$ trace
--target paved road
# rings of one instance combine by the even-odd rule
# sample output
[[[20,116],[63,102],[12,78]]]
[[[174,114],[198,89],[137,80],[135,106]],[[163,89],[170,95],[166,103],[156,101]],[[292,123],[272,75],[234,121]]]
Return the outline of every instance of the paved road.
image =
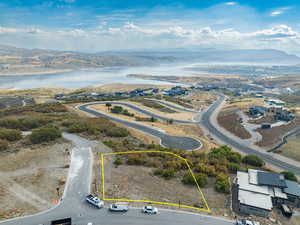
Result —
[[[172,108],[176,110],[188,112],[197,113],[198,111],[191,109],[190,109],[183,107],[177,106],[169,103],[163,100],[155,99],[151,98],[153,99],[150,100],[155,101],[165,106]]]
[[[202,119],[200,124],[206,128],[210,133],[222,142],[239,150],[247,154],[254,154],[260,156],[265,162],[275,166],[282,169],[283,170],[291,171],[300,176],[300,169],[299,167],[294,165],[275,158],[267,152],[265,153],[261,151],[260,151],[254,147],[250,147],[239,141],[228,136],[224,133],[220,132],[221,131],[217,128],[216,121],[213,120],[213,117],[220,109],[221,104],[225,101],[225,96],[221,95],[219,99],[202,115]]]
[[[160,138],[161,144],[167,147],[180,149],[185,150],[194,150],[198,149],[202,147],[202,143],[198,140],[194,138],[189,137],[177,136],[172,136],[165,133],[153,127],[143,125],[139,123],[121,119],[92,109],[89,107],[98,104],[105,104],[108,102],[96,102],[94,103],[89,103],[81,105],[77,108],[80,110],[91,114],[97,117],[104,117],[109,119],[123,124],[129,127],[131,127],[154,136]],[[167,120],[170,118],[163,117],[155,114],[146,110],[140,109],[139,107],[127,103],[111,102],[113,104],[120,104],[126,106],[150,116],[165,120]],[[195,122],[189,121],[183,121],[190,124]],[[180,123],[180,120],[175,120],[179,123]]]
[[[74,143],[75,147],[72,151],[72,155],[71,160],[68,178],[63,198],[60,204],[53,208],[44,212],[34,215],[1,222],[0,225],[37,225],[39,224],[50,225],[51,220],[62,219],[62,218],[71,217],[74,225],[85,225],[89,222],[93,222],[93,225],[116,225],[120,224],[125,225],[182,225],[188,224],[193,225],[231,225],[235,224],[231,221],[214,217],[177,211],[165,210],[162,209],[158,215],[145,215],[140,212],[140,209],[130,209],[128,213],[124,214],[112,213],[108,212],[107,208],[101,209],[97,209],[89,205],[85,201],[85,197],[90,191],[92,168],[93,159],[91,150],[91,146],[95,144],[78,136],[70,134],[64,134],[64,137]]]
[[[122,105],[132,109],[138,112],[140,112],[151,117],[153,117],[161,120],[166,121],[170,120],[172,118],[162,116],[147,110],[133,104],[122,102],[118,102],[115,101],[111,102],[98,102],[92,103],[93,105],[102,104],[110,103],[113,104]],[[184,120],[172,119],[174,123],[187,124],[195,124],[195,122],[191,121]],[[175,109],[179,109],[179,107],[174,106],[170,104],[167,104],[170,106],[167,106]]]

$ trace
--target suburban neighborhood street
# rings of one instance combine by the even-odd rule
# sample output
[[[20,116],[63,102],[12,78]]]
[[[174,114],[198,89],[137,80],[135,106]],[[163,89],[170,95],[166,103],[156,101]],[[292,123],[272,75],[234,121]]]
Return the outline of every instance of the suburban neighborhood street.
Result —
[[[118,118],[96,110],[90,108],[90,106],[100,104],[104,104],[107,102],[96,102],[94,103],[90,103],[84,104],[79,106],[78,109],[84,112],[88,113],[97,117],[104,117],[109,119],[123,124],[130,127],[134,128],[151,135],[160,138],[162,145],[168,147],[172,148],[176,148],[184,150],[194,150],[202,148],[202,143],[197,139],[189,137],[177,136],[172,136],[165,133],[154,127],[147,126],[139,123],[126,120]],[[118,102],[110,102],[116,104],[122,104],[133,109],[141,112],[147,115],[164,120],[168,120],[169,118],[163,117],[149,111],[140,108],[131,104],[124,103]],[[174,120],[175,123],[182,123],[195,124],[191,121]]]
[[[217,124],[216,117],[222,106],[225,102],[226,99],[224,95],[220,95],[219,99],[202,115],[202,120],[200,121],[200,125],[207,129],[208,132],[220,142],[227,145],[232,147],[244,153],[249,154],[254,154],[260,156],[265,162],[278,168],[282,170],[291,171],[300,176],[300,170],[299,163],[293,161],[289,159],[285,159],[285,157],[280,157],[283,159],[277,159],[271,154],[262,150],[258,149],[258,147],[251,146],[245,143],[241,140],[223,129],[220,132],[220,126]]]
[[[230,225],[234,224],[232,221],[220,218],[193,213],[184,212],[173,210],[168,210],[160,209],[159,215],[153,215],[153,216],[142,214],[140,209],[135,208],[131,209],[125,214],[123,213],[119,214],[112,213],[107,210],[108,206],[107,205],[102,209],[97,209],[86,203],[85,198],[90,192],[93,158],[91,149],[93,145],[98,144],[72,134],[64,134],[64,138],[72,142],[75,146],[72,150],[72,156],[68,178],[62,200],[58,205],[44,212],[39,213],[35,215],[18,218],[6,221],[0,222],[1,225],[36,225],[41,224],[46,225],[50,225],[51,221],[68,217],[71,217],[74,225],[85,225],[89,222],[91,222],[95,225],[114,225],[118,224],[131,225],[155,225],[159,224],[164,225],[180,225],[188,223],[192,225]]]

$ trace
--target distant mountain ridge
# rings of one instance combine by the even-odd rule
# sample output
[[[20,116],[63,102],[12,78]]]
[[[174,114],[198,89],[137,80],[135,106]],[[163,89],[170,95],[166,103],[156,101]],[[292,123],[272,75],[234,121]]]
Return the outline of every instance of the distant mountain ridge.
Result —
[[[105,67],[128,66],[145,66],[172,63],[188,62],[193,63],[243,63],[285,65],[291,65],[300,64],[300,58],[295,55],[291,55],[279,50],[267,49],[258,50],[254,49],[223,50],[208,48],[185,48],[165,49],[114,51],[110,51],[94,53],[87,53],[71,51],[63,51],[39,49],[29,49],[13,47],[13,46],[0,45],[0,74],[9,74],[18,73],[21,71],[35,72],[36,73],[51,70],[63,70],[68,69],[72,70],[80,68],[98,68]]]

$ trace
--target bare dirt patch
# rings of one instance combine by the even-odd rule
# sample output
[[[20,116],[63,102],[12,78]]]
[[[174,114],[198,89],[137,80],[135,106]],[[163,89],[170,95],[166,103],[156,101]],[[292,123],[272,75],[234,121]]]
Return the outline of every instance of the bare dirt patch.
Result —
[[[66,153],[66,149],[71,149],[71,144],[67,143],[57,144],[49,146],[37,147],[33,149],[24,149],[21,151],[12,153],[8,152],[4,152],[0,153],[1,158],[0,169],[0,187],[1,191],[0,198],[1,205],[0,214],[0,220],[21,216],[29,215],[49,208],[55,205],[60,198],[63,192],[68,170],[69,160],[69,154]],[[56,189],[56,188],[59,188],[59,196]]]
[[[222,110],[219,114],[217,119],[219,124],[227,130],[236,136],[242,139],[247,139],[251,138],[251,134],[246,130],[240,122],[240,119],[235,109],[225,109],[227,110]]]
[[[106,184],[105,190],[106,198],[120,198],[138,200],[145,200],[165,202],[188,205],[189,206],[196,206],[203,205],[203,201],[196,187],[182,184],[180,176],[169,180],[167,180],[153,175],[153,168],[134,166],[122,165],[117,168],[108,164],[112,164],[113,158],[106,160],[105,172]],[[214,185],[215,179],[210,177],[207,186],[207,187],[201,189],[211,209],[213,215],[218,215],[230,212],[230,209],[226,206],[229,196],[218,193],[214,190]],[[178,209],[178,206],[173,206],[159,205],[156,206],[163,208]],[[146,203],[131,202],[130,205],[141,205]],[[194,211],[196,210],[181,207],[180,210]]]

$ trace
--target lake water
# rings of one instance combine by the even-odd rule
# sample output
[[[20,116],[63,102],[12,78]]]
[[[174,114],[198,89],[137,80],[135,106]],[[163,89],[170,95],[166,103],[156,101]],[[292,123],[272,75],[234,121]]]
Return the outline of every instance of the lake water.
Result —
[[[127,77],[128,74],[136,74],[159,75],[179,75],[184,76],[188,75],[192,75],[195,73],[192,71],[186,71],[185,69],[187,65],[163,65],[165,66],[149,67],[111,68],[106,68],[91,70],[81,70],[77,71],[53,74],[36,75],[16,76],[0,76],[0,88],[7,88],[24,89],[44,87],[54,87],[75,88],[79,88],[89,86],[95,86],[110,83],[122,83],[145,84],[171,84],[168,82],[148,80],[132,78]]]

